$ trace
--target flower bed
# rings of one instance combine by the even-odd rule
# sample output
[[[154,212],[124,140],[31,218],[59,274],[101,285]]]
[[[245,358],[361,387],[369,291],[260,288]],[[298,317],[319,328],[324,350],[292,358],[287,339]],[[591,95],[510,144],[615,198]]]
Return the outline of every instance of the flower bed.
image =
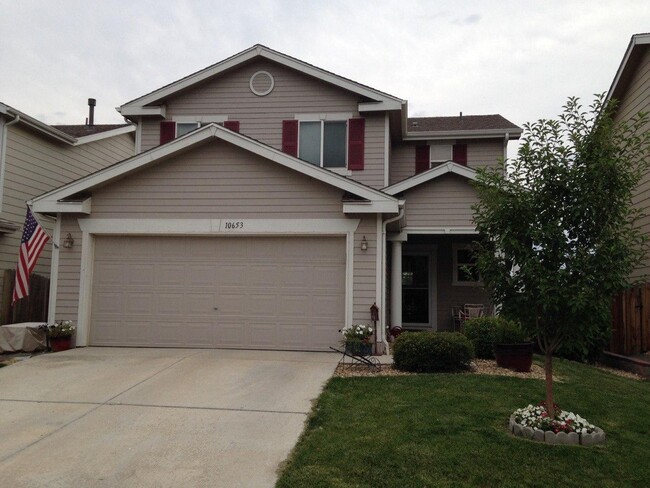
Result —
[[[606,438],[604,431],[590,423],[585,419],[571,412],[563,411],[555,404],[555,417],[550,417],[544,403],[535,406],[531,405],[517,410],[511,415],[509,423],[509,430],[515,435],[527,438],[536,441],[552,444],[585,445],[592,445],[604,443]]]

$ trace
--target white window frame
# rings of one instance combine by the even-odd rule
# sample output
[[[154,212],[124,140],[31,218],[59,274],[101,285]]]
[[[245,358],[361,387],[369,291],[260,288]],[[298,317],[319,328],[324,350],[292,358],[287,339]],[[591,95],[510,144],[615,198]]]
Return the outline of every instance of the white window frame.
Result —
[[[178,134],[178,128],[179,124],[195,124],[195,128],[193,130],[207,124],[212,123],[222,124],[228,120],[228,116],[212,115],[201,115],[197,116],[176,116],[171,118],[176,123],[175,130],[175,137],[179,137]]]
[[[300,155],[300,140],[301,122],[320,122],[321,127],[320,134],[320,161],[318,167],[330,170],[336,172],[344,171],[347,175],[348,162],[349,132],[349,119],[353,118],[353,114],[349,113],[332,113],[328,114],[304,114],[296,115],[295,118],[299,122],[298,127],[298,143],[297,154]],[[325,122],[344,122],[346,127],[345,152],[345,166],[339,167],[327,167],[323,166],[324,140],[324,130]]]
[[[458,252],[462,250],[472,250],[472,244],[452,244],[452,260],[453,264],[452,273],[452,286],[483,286],[483,282],[480,278],[476,281],[462,281],[458,280],[458,270],[459,266],[463,266],[471,263],[458,263]]]
[[[431,142],[429,143],[430,151],[429,149],[430,156],[429,167],[432,168],[443,163],[445,163],[452,160],[453,154],[453,143],[449,142],[450,143]],[[433,149],[431,148],[436,147],[445,146],[449,146],[449,154],[447,159],[433,159]]]

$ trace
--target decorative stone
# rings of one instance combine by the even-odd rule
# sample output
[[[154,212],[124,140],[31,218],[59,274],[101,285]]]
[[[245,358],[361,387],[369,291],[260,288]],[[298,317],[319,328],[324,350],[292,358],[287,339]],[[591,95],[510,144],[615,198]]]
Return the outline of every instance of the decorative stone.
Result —
[[[546,431],[545,434],[544,439],[546,443],[551,444],[558,444],[555,433],[550,431]]]
[[[514,425],[515,423],[515,416],[513,415],[511,415],[509,421],[509,431],[512,432],[513,432]]]
[[[534,431],[533,440],[540,442],[544,442],[545,438],[544,433],[544,431],[540,429],[535,429]]]
[[[581,444],[584,446],[590,446],[594,444],[594,434],[592,433],[581,434]]]
[[[572,432],[568,434],[568,442],[566,442],[570,445],[579,445],[580,440],[579,436],[580,435],[575,432]]]
[[[532,439],[534,431],[533,430],[531,427],[524,427],[522,430],[522,436],[529,439]]]
[[[561,445],[568,444],[568,437],[566,433],[564,432],[560,432],[556,434],[556,443]]]
[[[522,434],[522,428],[520,424],[515,423],[513,433],[517,436],[521,436]]]

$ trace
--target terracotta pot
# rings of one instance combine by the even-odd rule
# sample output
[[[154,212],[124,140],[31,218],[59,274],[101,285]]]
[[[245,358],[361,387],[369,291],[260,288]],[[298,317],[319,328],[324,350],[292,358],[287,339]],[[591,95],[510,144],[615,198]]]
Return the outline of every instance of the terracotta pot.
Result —
[[[53,352],[58,352],[70,349],[73,347],[73,336],[63,337],[50,338],[50,347]]]
[[[528,343],[504,344],[495,344],[495,350],[496,362],[498,366],[520,372],[529,372],[532,365],[533,348],[534,344],[532,341]]]

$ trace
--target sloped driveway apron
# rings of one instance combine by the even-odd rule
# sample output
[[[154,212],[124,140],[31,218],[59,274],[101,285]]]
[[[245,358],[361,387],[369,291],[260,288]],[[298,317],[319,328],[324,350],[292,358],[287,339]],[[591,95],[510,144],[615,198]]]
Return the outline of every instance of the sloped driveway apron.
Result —
[[[286,458],[302,431],[312,404],[336,366],[338,355],[324,353],[257,351],[166,349],[96,348],[92,347],[35,357],[0,370],[0,480],[12,487],[133,486],[175,486],[272,487],[276,481],[278,465]]]

